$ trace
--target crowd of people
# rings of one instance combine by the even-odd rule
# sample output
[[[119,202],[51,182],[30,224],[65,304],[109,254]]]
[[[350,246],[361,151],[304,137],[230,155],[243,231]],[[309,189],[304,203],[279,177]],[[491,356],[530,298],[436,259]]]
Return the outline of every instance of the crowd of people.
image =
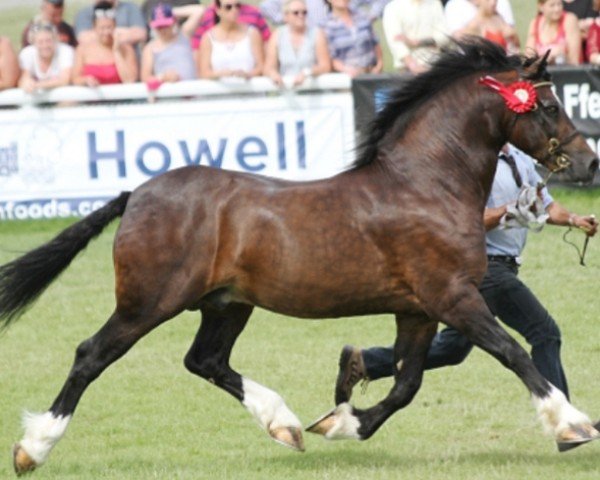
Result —
[[[183,0],[147,0],[141,5],[125,0],[94,0],[76,13],[72,27],[63,17],[65,0],[42,0],[38,14],[24,26],[20,50],[5,37],[0,37],[0,89],[19,87],[29,93],[69,84],[93,87],[104,84],[145,82],[154,90],[164,82],[197,79],[244,79],[264,75],[280,86],[292,87],[302,84],[307,78],[330,72],[343,72],[353,76],[383,71],[383,50],[373,25],[375,21],[382,20],[386,47],[390,52],[395,70],[416,73],[423,71],[450,37],[478,35],[497,43],[511,53],[534,51],[541,55],[550,50],[549,61],[553,64],[600,64],[600,0],[538,0],[538,14],[530,22],[525,46],[520,45],[510,0],[265,0],[255,6],[237,0],[215,0],[208,4]]]

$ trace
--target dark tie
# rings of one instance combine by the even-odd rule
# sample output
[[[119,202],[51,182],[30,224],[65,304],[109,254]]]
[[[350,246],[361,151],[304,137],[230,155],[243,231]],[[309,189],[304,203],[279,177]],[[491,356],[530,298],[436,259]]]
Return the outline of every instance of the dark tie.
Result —
[[[514,179],[519,189],[522,185],[522,179],[517,167],[514,157],[510,154],[508,155],[504,153],[500,153],[498,157],[499,159],[504,161],[510,168]]]

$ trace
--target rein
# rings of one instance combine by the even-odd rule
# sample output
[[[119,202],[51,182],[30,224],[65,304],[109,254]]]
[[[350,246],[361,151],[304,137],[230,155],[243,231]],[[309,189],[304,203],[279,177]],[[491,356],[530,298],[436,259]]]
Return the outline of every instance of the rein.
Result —
[[[562,239],[564,243],[572,246],[576,251],[579,258],[579,264],[582,266],[586,266],[584,259],[586,254],[587,249],[589,242],[590,236],[586,234],[583,245],[581,251],[578,246],[573,242],[567,239],[567,235],[572,231],[572,227],[569,227],[567,231],[563,235]]]

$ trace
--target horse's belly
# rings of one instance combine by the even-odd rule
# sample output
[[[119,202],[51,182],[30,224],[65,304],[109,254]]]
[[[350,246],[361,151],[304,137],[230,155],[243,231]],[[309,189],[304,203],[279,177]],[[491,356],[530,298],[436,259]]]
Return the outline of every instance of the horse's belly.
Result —
[[[274,289],[264,284],[257,288],[252,288],[235,292],[232,296],[235,300],[253,304],[278,313],[303,318],[330,318],[371,314],[390,313],[395,313],[403,311],[413,311],[418,309],[418,300],[406,289],[361,288],[340,277],[336,283],[326,285],[318,283],[307,284],[306,282],[281,282]]]

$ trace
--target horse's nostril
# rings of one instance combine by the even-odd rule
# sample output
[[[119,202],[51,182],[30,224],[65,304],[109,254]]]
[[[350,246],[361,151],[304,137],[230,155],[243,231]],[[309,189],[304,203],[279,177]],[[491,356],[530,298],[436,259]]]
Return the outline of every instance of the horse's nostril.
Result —
[[[590,163],[589,170],[590,174],[595,174],[599,167],[599,160],[600,159],[596,158]]]

